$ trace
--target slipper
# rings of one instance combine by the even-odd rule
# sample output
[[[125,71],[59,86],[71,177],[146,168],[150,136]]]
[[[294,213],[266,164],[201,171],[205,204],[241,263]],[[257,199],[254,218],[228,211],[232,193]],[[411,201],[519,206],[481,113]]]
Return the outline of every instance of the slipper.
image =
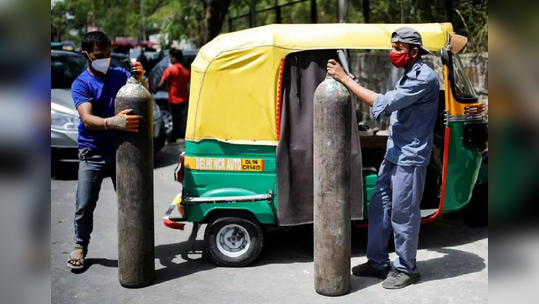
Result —
[[[84,262],[86,254],[86,250],[82,245],[76,244],[73,251],[80,249],[84,250],[83,251],[83,258],[76,258],[72,256],[73,252],[72,252],[68,258],[67,263],[67,265],[69,268],[77,270],[82,269],[85,267]],[[80,265],[74,265],[74,264],[76,262]]]

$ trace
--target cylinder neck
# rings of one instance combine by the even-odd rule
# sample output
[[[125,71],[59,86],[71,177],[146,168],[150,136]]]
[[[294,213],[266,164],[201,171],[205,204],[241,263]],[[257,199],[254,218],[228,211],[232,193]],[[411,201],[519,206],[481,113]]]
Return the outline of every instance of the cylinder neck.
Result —
[[[138,79],[136,77],[135,79],[135,75],[134,77],[133,75],[129,77],[127,81],[128,84],[135,84],[139,83]]]

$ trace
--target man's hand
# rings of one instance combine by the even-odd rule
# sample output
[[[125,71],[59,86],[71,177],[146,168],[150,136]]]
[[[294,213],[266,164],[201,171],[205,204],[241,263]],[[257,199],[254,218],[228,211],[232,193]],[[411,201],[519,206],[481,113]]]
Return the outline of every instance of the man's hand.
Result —
[[[135,72],[134,74],[135,76],[144,87],[148,90],[149,90],[149,87],[145,80],[143,79],[144,73],[144,69],[141,63],[139,62],[135,62],[132,67],[131,70],[132,73]]]
[[[336,60],[332,59],[330,59],[327,64],[327,72],[336,80],[342,83],[344,83],[347,78],[349,78],[349,77],[345,72],[341,66]]]
[[[127,114],[132,113],[133,109],[127,109],[122,111],[117,115],[111,118],[107,119],[106,125],[108,129],[112,129],[130,132],[138,132],[140,121],[143,117],[139,115],[129,115]]]
[[[135,71],[136,73],[136,78],[141,79],[144,75],[144,70],[142,64],[139,62],[135,62],[132,67],[132,72]]]

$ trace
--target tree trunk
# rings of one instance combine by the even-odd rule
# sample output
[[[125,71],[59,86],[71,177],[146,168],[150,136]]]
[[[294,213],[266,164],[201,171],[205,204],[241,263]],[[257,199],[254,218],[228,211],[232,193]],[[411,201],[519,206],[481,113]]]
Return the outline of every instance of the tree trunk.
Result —
[[[370,5],[369,0],[363,0],[363,8],[362,10],[364,18],[364,22],[366,23],[370,23]]]
[[[229,0],[206,0],[202,1],[203,5],[203,20],[200,34],[201,44],[202,45],[206,44],[214,38],[219,35],[223,24],[231,1]]]
[[[445,1],[446,13],[446,21],[452,23],[453,21],[453,1],[451,0],[447,0]]]

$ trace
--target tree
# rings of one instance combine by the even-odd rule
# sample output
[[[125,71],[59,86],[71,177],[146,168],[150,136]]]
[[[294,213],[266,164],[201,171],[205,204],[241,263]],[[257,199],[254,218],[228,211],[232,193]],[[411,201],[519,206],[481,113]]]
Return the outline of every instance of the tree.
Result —
[[[106,1],[100,0],[65,0],[60,2],[56,2],[51,11],[51,16],[53,23],[57,24],[61,34],[66,34],[71,29],[85,33],[88,26],[96,26],[112,37],[123,36],[130,36],[142,38],[140,8],[140,0],[110,0]],[[174,0],[145,0],[146,13],[152,14]],[[66,13],[74,17],[70,22],[70,28],[67,28]]]
[[[400,23],[402,18],[405,23],[444,22],[452,20],[455,32],[468,36],[469,40],[468,51],[488,51],[488,0],[349,0],[349,23]],[[160,33],[167,37],[164,48],[174,40],[193,38],[201,45],[205,44],[222,32],[229,30],[228,26],[223,29],[223,24],[227,18],[245,16],[233,20],[232,31],[249,28],[249,12],[251,0],[145,0],[147,32]],[[88,25],[94,24],[112,37],[119,36],[127,36],[142,37],[141,29],[140,0],[65,0],[56,3],[51,12],[52,22],[57,25],[61,35],[65,36],[70,29],[76,29],[85,32]],[[282,23],[311,23],[310,0],[283,7],[280,12]],[[319,23],[337,23],[337,0],[317,0],[317,17]],[[275,10],[266,10],[256,14],[256,26],[277,22]],[[256,0],[256,10],[262,10],[276,6],[291,3],[296,0]],[[66,12],[75,17],[68,23],[65,19]]]
[[[202,7],[203,5],[202,14],[203,20],[200,35],[202,44],[205,44],[217,36],[221,31],[222,26],[228,11],[231,0],[202,0]]]

